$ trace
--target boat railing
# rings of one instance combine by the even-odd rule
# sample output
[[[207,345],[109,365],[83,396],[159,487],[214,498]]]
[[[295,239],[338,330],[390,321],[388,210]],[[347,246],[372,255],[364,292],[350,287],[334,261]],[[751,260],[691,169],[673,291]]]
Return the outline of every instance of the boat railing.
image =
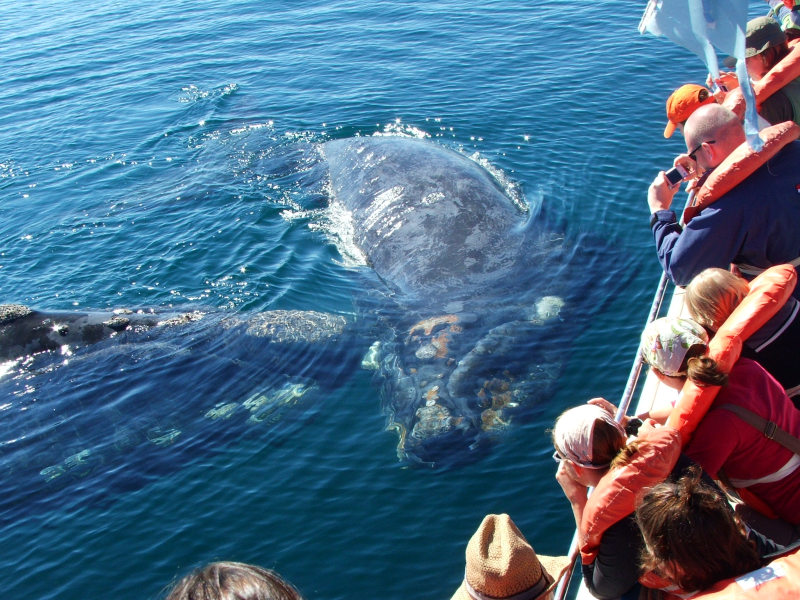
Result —
[[[636,356],[630,371],[623,394],[617,408],[615,419],[619,422],[626,415],[634,392],[637,386],[643,367],[643,359],[640,351],[637,347]],[[554,600],[564,600],[568,591],[569,585],[578,555],[579,543],[579,533],[576,528],[569,549],[570,564],[567,571],[560,580],[554,594]],[[668,281],[666,274],[662,274],[657,290],[654,296],[647,322],[648,324],[656,318],[660,312],[666,292]]]
[[[634,392],[637,387],[644,363],[641,352],[638,348],[622,395],[614,418],[619,422],[627,414]],[[570,583],[579,553],[579,531],[576,529],[573,535],[568,553],[570,560],[569,566],[559,581],[554,593],[554,600],[564,600],[568,592]],[[661,311],[669,282],[666,272],[662,272],[657,288],[652,301],[645,327],[657,318]],[[693,191],[687,196],[686,207],[693,206],[695,195]]]

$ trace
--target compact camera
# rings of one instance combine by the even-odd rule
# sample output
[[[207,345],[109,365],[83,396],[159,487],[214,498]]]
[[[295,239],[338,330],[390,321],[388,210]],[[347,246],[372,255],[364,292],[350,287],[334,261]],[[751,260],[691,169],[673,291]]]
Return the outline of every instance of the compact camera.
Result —
[[[665,177],[670,185],[670,187],[673,187],[688,177],[689,173],[686,169],[679,165],[678,165],[665,172]]]

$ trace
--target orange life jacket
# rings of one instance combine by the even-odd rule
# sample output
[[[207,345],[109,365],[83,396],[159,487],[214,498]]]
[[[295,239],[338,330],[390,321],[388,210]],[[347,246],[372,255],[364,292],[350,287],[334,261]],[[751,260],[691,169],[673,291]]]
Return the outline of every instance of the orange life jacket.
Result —
[[[663,481],[675,466],[681,451],[681,440],[678,432],[672,428],[662,427],[644,433],[638,439],[638,450],[627,464],[612,469],[602,478],[589,497],[582,516],[580,531],[580,551],[583,564],[589,564],[595,561],[603,534],[610,527],[633,513],[637,496],[643,488],[652,486]]]
[[[758,135],[764,143],[762,150],[754,151],[745,141],[740,145],[718,165],[705,181],[696,195],[695,204],[685,209],[683,215],[683,222],[687,223],[703,209],[711,204],[730,191],[761,167],[786,145],[800,137],[800,126],[791,120],[764,128]]]
[[[641,581],[643,585],[661,589],[665,592],[666,600],[746,600],[753,599],[776,600],[797,600],[800,596],[800,548],[795,548],[779,556],[763,567],[740,576],[721,581],[701,592],[686,593],[656,576],[648,576]]]
[[[718,367],[728,374],[740,356],[743,342],[772,318],[791,296],[797,281],[797,273],[790,264],[772,266],[749,283],[749,293],[732,312],[710,342],[708,348],[708,355],[717,362]],[[688,444],[694,431],[710,407],[721,386],[700,386],[687,379],[676,404],[667,420],[666,425],[679,431],[684,444]]]
[[[736,578],[725,580],[714,585],[710,589],[691,597],[706,600],[715,600],[759,598],[773,600],[787,600],[800,598],[800,549],[796,549],[773,560],[766,566]]]
[[[754,94],[759,108],[762,103],[776,92],[800,76],[800,44],[791,44],[789,53],[774,66],[758,81],[752,83]],[[731,110],[741,118],[744,118],[745,102],[741,89],[737,87],[726,94],[722,104]]]

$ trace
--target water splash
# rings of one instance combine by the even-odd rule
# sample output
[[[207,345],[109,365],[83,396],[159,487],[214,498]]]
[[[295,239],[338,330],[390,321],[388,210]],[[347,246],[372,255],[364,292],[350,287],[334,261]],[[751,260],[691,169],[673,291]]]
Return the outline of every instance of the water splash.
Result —
[[[224,98],[232,95],[239,89],[239,85],[235,83],[228,84],[207,90],[202,89],[193,84],[188,85],[181,88],[181,94],[177,100],[182,103],[192,103],[207,99]]]

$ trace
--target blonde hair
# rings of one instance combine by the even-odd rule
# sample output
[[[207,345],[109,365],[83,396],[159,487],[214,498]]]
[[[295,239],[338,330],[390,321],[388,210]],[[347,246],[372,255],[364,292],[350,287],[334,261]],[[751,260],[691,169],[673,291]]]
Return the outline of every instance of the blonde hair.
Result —
[[[749,292],[749,286],[745,280],[729,271],[719,268],[709,268],[696,275],[686,287],[684,299],[687,308],[692,319],[710,331],[716,332]]]

